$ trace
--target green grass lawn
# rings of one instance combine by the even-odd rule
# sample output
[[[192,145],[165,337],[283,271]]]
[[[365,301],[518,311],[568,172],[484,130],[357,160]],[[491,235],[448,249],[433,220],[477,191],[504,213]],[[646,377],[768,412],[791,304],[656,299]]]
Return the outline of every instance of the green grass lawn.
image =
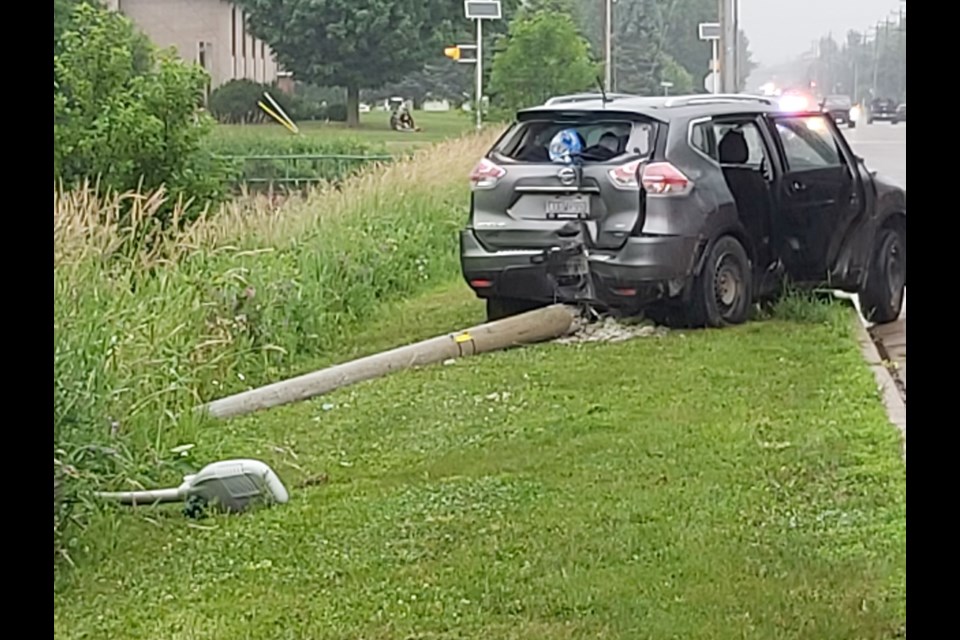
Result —
[[[429,112],[417,111],[413,114],[417,125],[423,131],[403,133],[389,129],[389,112],[374,111],[360,114],[361,126],[352,130],[340,123],[323,123],[313,122],[297,123],[302,135],[326,140],[341,139],[359,140],[376,145],[384,144],[390,153],[412,149],[450,138],[454,138],[473,128],[474,122],[470,114],[456,111],[444,112]],[[279,124],[272,123],[259,125],[217,125],[214,136],[241,136],[288,137],[294,135]]]
[[[273,464],[291,491],[290,504],[249,514],[188,522],[175,508],[104,513],[86,531],[87,549],[75,549],[77,569],[59,572],[55,589],[55,636],[62,638],[150,639],[551,639],[894,639],[905,619],[905,474],[896,433],[884,415],[873,380],[851,337],[849,311],[826,307],[803,322],[773,319],[725,330],[685,332],[609,345],[547,345],[479,356],[364,383],[326,397],[209,427],[189,454],[196,465],[223,457],[254,456]],[[368,353],[482,321],[482,306],[459,284],[397,307],[342,346],[341,357]]]

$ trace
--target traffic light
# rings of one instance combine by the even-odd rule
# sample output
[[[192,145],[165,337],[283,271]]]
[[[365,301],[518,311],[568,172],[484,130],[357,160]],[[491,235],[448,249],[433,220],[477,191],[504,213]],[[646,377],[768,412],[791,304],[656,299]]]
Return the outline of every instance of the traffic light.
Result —
[[[444,48],[444,55],[449,58],[455,61],[459,61],[461,57],[461,50],[459,46],[453,46]]]

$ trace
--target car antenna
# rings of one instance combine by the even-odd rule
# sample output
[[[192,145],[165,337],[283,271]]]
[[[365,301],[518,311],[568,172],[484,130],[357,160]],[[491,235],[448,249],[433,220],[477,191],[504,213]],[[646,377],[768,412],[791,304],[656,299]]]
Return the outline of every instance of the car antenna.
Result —
[[[604,85],[602,81],[598,75],[596,78],[598,86],[600,90],[602,100],[602,104],[605,108],[605,105],[609,100],[606,93]]]

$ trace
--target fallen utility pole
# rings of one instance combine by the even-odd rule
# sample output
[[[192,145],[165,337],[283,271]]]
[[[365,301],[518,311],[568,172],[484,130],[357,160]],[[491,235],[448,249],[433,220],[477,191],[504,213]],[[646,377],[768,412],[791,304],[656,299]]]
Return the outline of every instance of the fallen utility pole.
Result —
[[[577,315],[577,309],[556,303],[547,307],[481,325],[465,330],[383,352],[210,402],[198,409],[213,417],[227,419],[282,405],[305,400],[363,381],[383,376],[396,371],[482,353],[554,339],[569,332]]]

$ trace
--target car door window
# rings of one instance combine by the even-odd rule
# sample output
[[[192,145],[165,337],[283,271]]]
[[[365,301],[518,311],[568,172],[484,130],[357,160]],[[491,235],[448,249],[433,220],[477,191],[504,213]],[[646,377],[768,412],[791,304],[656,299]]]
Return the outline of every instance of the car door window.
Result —
[[[732,130],[736,130],[742,134],[747,144],[748,154],[747,160],[742,164],[758,168],[763,165],[765,156],[764,145],[758,128],[755,123],[751,122],[745,123],[714,123],[714,132],[715,140],[722,141],[725,135]]]
[[[838,144],[824,116],[806,116],[804,117],[777,119],[776,130],[782,143],[788,170],[797,171],[843,166],[843,160]]]

